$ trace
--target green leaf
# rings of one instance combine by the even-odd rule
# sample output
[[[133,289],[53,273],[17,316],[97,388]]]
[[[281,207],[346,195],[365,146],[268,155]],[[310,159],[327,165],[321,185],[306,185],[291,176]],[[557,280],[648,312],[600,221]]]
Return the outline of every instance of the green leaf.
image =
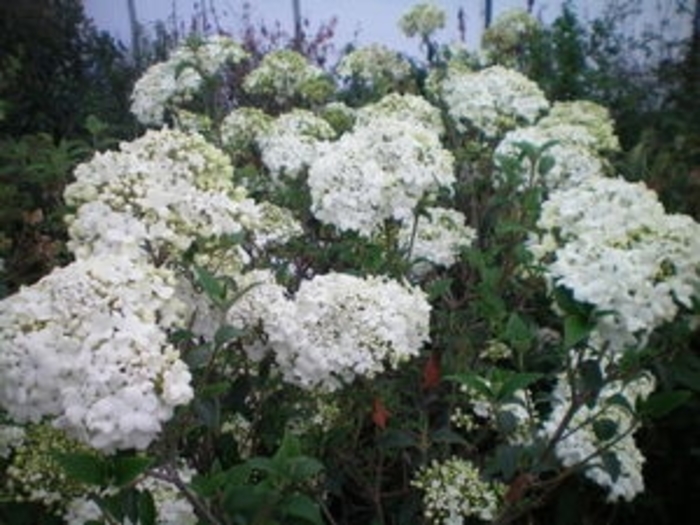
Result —
[[[553,168],[556,162],[554,157],[547,155],[542,155],[538,162],[537,169],[539,175],[544,176]]]
[[[428,295],[430,301],[434,300],[442,296],[449,290],[452,285],[453,279],[449,278],[440,278],[442,279],[437,279],[429,283],[427,287],[427,291]]]
[[[285,430],[281,443],[278,449],[273,456],[274,461],[284,461],[302,455],[300,439],[287,430]]]
[[[459,445],[469,446],[469,444],[461,435],[455,432],[448,428],[441,428],[434,431],[430,434],[430,438],[433,443],[460,444]]]
[[[538,381],[544,377],[543,374],[537,373],[515,373],[505,380],[498,391],[497,398],[499,400],[509,400],[517,391],[521,390]]]
[[[224,302],[226,294],[226,286],[212,274],[205,269],[197,265],[193,265],[193,271],[197,282],[209,298],[216,304],[221,304]]]
[[[108,470],[106,461],[102,458],[93,454],[85,453],[57,453],[53,456],[68,477],[85,484],[91,485],[106,486],[109,482]]]
[[[235,327],[230,325],[224,325],[218,329],[214,337],[214,340],[217,346],[221,346],[227,343],[240,337],[244,334],[244,330]]]
[[[488,381],[477,374],[471,373],[463,373],[445,377],[445,379],[459,383],[468,387],[474,390],[488,399],[493,399],[495,396]]]
[[[282,474],[281,470],[278,463],[271,458],[258,456],[248,459],[245,464],[253,471],[257,470],[263,473],[275,476],[281,476]]]
[[[138,497],[139,525],[156,525],[157,513],[156,506],[152,494],[148,491],[140,491]]]
[[[318,525],[323,525],[323,519],[318,504],[309,497],[301,494],[292,494],[283,500],[280,506],[280,511],[288,517],[308,523]]]
[[[593,328],[592,324],[581,317],[577,315],[567,315],[564,320],[564,345],[565,349],[571,349],[588,338]]]
[[[608,441],[612,439],[617,435],[618,427],[618,423],[610,418],[602,418],[593,421],[593,431],[597,438],[601,441]]]
[[[652,393],[646,400],[640,403],[639,412],[642,417],[653,418],[659,418],[664,416],[671,412],[685,403],[694,395],[690,391],[682,390],[677,390],[673,391]]]
[[[517,350],[523,351],[528,349],[533,338],[530,328],[524,320],[516,313],[511,313],[506,324],[504,336],[511,347]]]
[[[582,387],[587,395],[587,404],[590,408],[594,406],[600,391],[604,385],[604,380],[599,361],[589,359],[582,362],[578,365],[578,369]]]
[[[210,482],[211,486],[218,488],[217,483],[221,481],[221,485],[232,486],[237,486],[244,485],[249,483],[254,470],[255,470],[248,460],[246,463],[236,465],[224,472],[211,479]]]
[[[610,475],[614,483],[617,481],[621,473],[621,463],[619,459],[615,453],[610,451],[606,451],[601,455],[601,459],[603,463],[604,468]]]
[[[402,449],[418,446],[418,441],[412,433],[400,429],[388,428],[383,432],[381,433],[377,439],[377,447],[384,449]]]
[[[285,468],[286,474],[290,481],[302,482],[307,480],[316,476],[325,469],[324,464],[315,458],[307,456],[298,456],[287,461]]]
[[[115,457],[112,461],[111,467],[112,483],[118,487],[122,487],[131,483],[148,469],[153,463],[153,459],[143,456],[128,456],[124,457]]]
[[[210,344],[204,344],[190,350],[184,354],[184,360],[190,369],[201,369],[209,364],[214,353],[214,347]]]
[[[195,398],[192,404],[193,410],[200,420],[200,422],[208,428],[214,430],[219,430],[221,423],[221,408],[218,398],[212,397],[208,397],[206,398]]]

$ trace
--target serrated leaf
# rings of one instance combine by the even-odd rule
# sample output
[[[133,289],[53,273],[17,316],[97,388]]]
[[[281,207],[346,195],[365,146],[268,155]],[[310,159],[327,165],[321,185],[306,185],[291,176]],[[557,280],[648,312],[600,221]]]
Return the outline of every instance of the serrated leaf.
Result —
[[[54,458],[61,467],[68,477],[85,484],[92,485],[104,486],[108,484],[108,470],[106,462],[104,459],[93,454],[83,453],[56,453]]]
[[[654,418],[659,418],[664,416],[671,412],[685,403],[692,397],[692,393],[684,390],[677,390],[666,392],[657,392],[653,393],[644,401],[640,403],[639,412],[643,417]]]

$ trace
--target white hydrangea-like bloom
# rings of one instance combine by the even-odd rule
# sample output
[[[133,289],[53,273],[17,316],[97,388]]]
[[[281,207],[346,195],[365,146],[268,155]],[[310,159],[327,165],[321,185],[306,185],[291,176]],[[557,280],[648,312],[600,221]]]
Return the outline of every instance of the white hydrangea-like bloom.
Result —
[[[234,161],[243,156],[251,150],[259,138],[269,132],[273,118],[256,107],[240,107],[229,113],[223,120],[221,124],[221,132],[222,144],[225,149],[232,154]]]
[[[260,274],[260,285],[254,287],[232,306],[226,319],[234,325],[252,325],[259,322],[265,334],[266,345],[263,351],[272,352],[279,370],[284,380],[304,388],[331,391],[351,382],[358,376],[370,378],[418,354],[420,349],[429,339],[429,322],[430,306],[425,295],[420,289],[377,277],[362,278],[344,274],[330,273],[302,282],[294,298],[287,298],[283,290],[270,278]],[[250,357],[258,359],[262,355],[249,353]],[[260,352],[260,346],[251,347],[254,352]]]
[[[260,216],[253,233],[253,242],[258,249],[263,249],[271,245],[276,245],[283,244],[293,238],[303,234],[303,229],[301,224],[294,216],[291,210],[266,202],[261,202],[259,205]]]
[[[379,44],[373,44],[353,50],[343,57],[336,68],[337,74],[346,81],[357,80],[368,86],[385,91],[392,89],[411,78],[412,70],[411,63],[395,51]]]
[[[312,213],[322,222],[336,226],[340,231],[353,230],[364,236],[371,236],[381,228],[386,220],[412,221],[414,211],[420,199],[436,192],[441,188],[450,188],[455,181],[452,154],[443,147],[436,133],[410,121],[376,117],[342,136],[339,140],[326,146],[310,167],[308,179],[312,200]]]
[[[521,49],[529,44],[528,40],[538,29],[540,25],[536,19],[525,10],[517,8],[507,10],[500,14],[484,32],[481,39],[481,50],[490,63],[497,63],[509,67],[515,66],[517,62],[517,56]]]
[[[77,214],[68,218],[72,240],[69,246],[79,256],[132,250],[136,246],[140,247],[141,257],[182,254],[197,237],[214,237],[235,234],[254,224],[257,211],[254,202],[246,197],[245,188],[233,186],[231,165],[225,154],[209,144],[200,135],[190,135],[174,130],[163,129],[158,131],[149,131],[142,137],[130,143],[121,143],[120,150],[96,154],[91,160],[78,166],[75,171],[75,181],[66,187],[64,194],[67,204],[78,208]],[[106,223],[99,224],[99,213],[104,213]]]
[[[572,188],[553,192],[543,204],[537,226],[541,232],[530,237],[528,246],[537,263],[544,265],[549,286],[562,286],[570,290],[576,300],[592,305],[602,315],[597,318],[597,329],[617,351],[622,351],[626,345],[640,344],[652,330],[675,317],[681,304],[689,309],[700,291],[700,225],[687,216],[666,214],[655,193],[641,183],[631,183],[624,180],[593,177]]]
[[[567,135],[566,126],[584,127],[590,139],[585,143],[589,148],[602,153],[620,151],[620,143],[615,131],[615,125],[608,109],[594,102],[585,100],[555,102],[548,114],[537,123],[538,127],[548,130],[555,136]]]
[[[399,245],[406,251],[410,250],[410,260],[414,262],[413,271],[419,275],[423,275],[434,265],[448,267],[456,262],[461,248],[470,246],[476,238],[476,230],[466,225],[466,217],[457,210],[435,207],[426,208],[425,214],[418,215],[417,221],[405,221],[399,232]]]
[[[583,466],[585,476],[608,491],[608,502],[622,499],[630,501],[645,489],[642,471],[644,458],[635,443],[633,434],[638,424],[629,408],[646,399],[655,388],[655,379],[649,374],[645,373],[635,379],[624,383],[619,380],[608,382],[600,392],[593,407],[583,404],[578,408],[567,425],[567,429],[555,445],[555,454],[566,468],[586,462]],[[549,440],[554,436],[570,409],[572,401],[570,380],[562,374],[552,394],[553,409],[541,428],[541,436]],[[612,472],[599,452],[604,450],[613,456],[619,467],[619,472]],[[620,402],[623,397],[628,406]],[[604,422],[608,428],[602,428]]]
[[[132,96],[131,111],[143,125],[163,125],[167,109],[191,101],[201,88],[205,78],[214,76],[226,63],[237,64],[244,60],[248,55],[239,44],[227,37],[215,35],[201,41],[192,40],[172,53],[168,60],[152,65],[135,84]]]
[[[486,138],[493,139],[520,125],[533,123],[549,108],[549,104],[543,92],[535,83],[516,71],[499,66],[494,66],[475,72],[471,72],[461,68],[450,67],[446,77],[441,83],[440,90],[448,110],[448,114],[454,122],[457,130],[463,133],[473,129],[480,131]]]
[[[538,125],[533,127],[518,128],[507,133],[497,147],[494,154],[496,168],[494,184],[500,186],[505,176],[504,170],[506,166],[518,169],[516,174],[521,182],[519,186],[522,189],[539,185],[549,191],[559,189],[574,187],[590,177],[598,177],[604,174],[606,167],[603,159],[587,146],[595,140],[584,127],[567,125],[565,129],[551,128],[542,128]],[[517,162],[523,151],[519,144],[525,143],[543,151],[534,168],[530,159],[526,157]],[[543,175],[539,169],[543,160],[548,158],[554,163]]]
[[[423,492],[424,514],[429,523],[436,525],[462,525],[471,516],[487,522],[493,520],[502,504],[506,489],[505,485],[495,482],[488,482],[483,480],[477,467],[470,462],[457,457],[453,457],[442,462],[434,461],[419,470],[411,484]]]
[[[400,18],[399,22],[399,26],[401,30],[406,36],[411,37],[417,35],[423,38],[427,38],[437,30],[445,27],[446,14],[442,9],[433,3],[420,3],[415,5]]]
[[[416,126],[421,126],[439,135],[443,135],[445,130],[440,110],[422,97],[410,94],[391,93],[375,103],[364,106],[357,111],[357,126],[369,125],[373,120],[389,118],[404,122],[409,122]]]
[[[306,110],[300,109],[295,109],[290,112],[281,115],[272,122],[269,128],[258,137],[258,145],[262,154],[262,160],[274,181],[278,181],[281,176],[296,177],[318,157],[320,144],[335,137],[336,133],[327,121]]]
[[[352,381],[358,376],[371,378],[389,368],[394,368],[407,359],[417,356],[424,343],[429,340],[429,322],[430,306],[424,293],[420,289],[378,277],[361,278],[339,273],[330,273],[302,282],[294,298],[294,318],[299,328],[291,334],[299,336],[287,341],[285,348],[275,348],[275,358],[286,380],[306,388],[318,387],[323,390],[333,390]]]
[[[279,104],[284,104],[296,99],[318,102],[325,100],[333,89],[332,83],[323,70],[319,67],[312,64],[301,54],[292,50],[285,49],[270,52],[264,56],[258,67],[249,73],[244,80],[243,87],[245,91],[251,94],[269,97]]]
[[[106,452],[127,448],[143,449],[159,434],[162,424],[170,418],[175,407],[189,402],[193,395],[189,371],[167,339],[165,329],[182,321],[183,307],[175,298],[174,276],[169,270],[135,262],[128,257],[104,256],[77,261],[55,271],[35,284],[0,302],[0,335],[3,351],[0,355],[0,404],[19,422],[40,420],[43,416],[53,417],[55,425],[93,447]]]

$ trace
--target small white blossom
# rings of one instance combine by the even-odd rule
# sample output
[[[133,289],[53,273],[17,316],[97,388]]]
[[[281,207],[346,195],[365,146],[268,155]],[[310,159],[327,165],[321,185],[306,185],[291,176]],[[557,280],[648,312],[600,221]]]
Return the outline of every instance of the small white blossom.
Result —
[[[506,487],[500,483],[483,480],[477,467],[468,461],[454,457],[442,462],[434,461],[419,470],[412,484],[423,492],[424,515],[430,523],[436,525],[463,525],[470,516],[486,521],[493,521],[503,501]]]

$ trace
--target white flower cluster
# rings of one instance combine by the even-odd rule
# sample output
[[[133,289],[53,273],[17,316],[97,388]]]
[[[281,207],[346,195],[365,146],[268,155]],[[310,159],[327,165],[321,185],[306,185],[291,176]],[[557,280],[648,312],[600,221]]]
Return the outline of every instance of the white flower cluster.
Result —
[[[213,77],[227,63],[238,64],[249,56],[239,44],[227,37],[221,36],[212,36],[202,41],[191,41],[174,51],[167,61],[158,63],[150,67],[136,83],[132,95],[131,111],[143,125],[163,125],[167,109],[190,101],[201,88],[205,78]]]
[[[543,204],[537,226],[541,233],[531,235],[528,246],[537,263],[544,265],[549,286],[561,286],[570,290],[576,300],[593,306],[599,314],[596,327],[599,334],[616,351],[622,351],[629,346],[638,346],[652,330],[674,318],[681,305],[691,308],[693,299],[700,291],[700,225],[687,216],[666,214],[655,193],[640,183],[631,183],[624,180],[596,177],[585,180],[577,187],[553,192]]]
[[[496,168],[493,181],[495,185],[500,185],[506,177],[507,170],[514,169],[514,175],[518,177],[520,190],[535,186],[541,186],[548,191],[576,186],[586,179],[603,175],[606,168],[604,160],[592,149],[587,145],[595,140],[584,127],[578,126],[540,127],[539,123],[534,126],[515,129],[507,133],[494,151],[494,157]],[[523,155],[522,143],[541,151],[538,159],[530,159]],[[553,164],[546,170],[539,169],[547,160]]]
[[[170,418],[175,407],[189,402],[193,394],[190,384],[190,373],[174,348],[169,344],[164,329],[182,320],[182,305],[174,299],[174,277],[168,270],[138,263],[122,256],[103,256],[78,261],[55,271],[37,283],[0,302],[0,335],[3,351],[0,355],[0,403],[17,422],[37,421],[44,417],[53,417],[55,425],[97,449],[108,452],[122,448],[145,448],[159,433],[162,423]]]
[[[429,271],[433,265],[447,267],[451,267],[457,260],[461,248],[470,246],[476,238],[476,230],[466,225],[466,217],[457,210],[435,207],[428,207],[424,213],[418,216],[417,221],[406,221],[402,224],[399,234],[399,243],[402,249],[407,251],[413,264],[413,272],[418,275],[423,275]]]
[[[220,130],[223,147],[230,153],[234,161],[249,154],[259,138],[269,132],[273,118],[256,107],[240,107],[232,111],[223,119]]]
[[[179,255],[186,251],[197,237],[214,237],[241,232],[244,226],[252,225],[258,212],[253,201],[246,198],[245,190],[232,184],[232,168],[226,156],[198,135],[190,135],[174,130],[163,129],[156,131],[152,130],[133,142],[121,144],[120,150],[96,154],[91,161],[78,166],[75,171],[76,181],[66,187],[64,195],[68,205],[79,207],[75,215],[68,217],[70,240],[68,246],[79,258],[99,254],[127,253],[136,260],[166,254]]]
[[[437,30],[443,28],[445,25],[446,16],[444,11],[436,5],[431,3],[421,3],[415,5],[400,18],[399,22],[399,26],[401,30],[406,36],[411,37],[418,35],[425,39]]]
[[[419,470],[411,484],[424,492],[423,501],[425,516],[430,523],[436,525],[463,525],[472,516],[484,521],[493,521],[502,503],[505,492],[505,486],[495,482],[482,481],[478,468],[470,462],[456,457],[441,462],[435,461]]]
[[[269,127],[258,136],[257,143],[262,155],[262,161],[269,171],[273,181],[277,181],[283,176],[295,178],[318,157],[321,143],[335,137],[336,133],[328,122],[309,111],[301,109],[296,109],[281,115],[272,121]]]
[[[517,66],[517,55],[529,44],[528,40],[538,29],[540,25],[538,21],[524,9],[514,8],[505,11],[497,17],[494,21],[484,32],[481,39],[481,49],[489,63],[495,63],[509,67]]]
[[[371,124],[372,120],[389,118],[421,127],[438,135],[444,135],[445,129],[440,110],[422,97],[410,94],[391,93],[385,96],[375,103],[364,106],[356,111],[356,121],[358,126]]]
[[[585,100],[575,100],[577,101],[555,102],[548,114],[537,123],[538,127],[548,130],[554,135],[564,135],[567,141],[572,141],[566,127],[584,127],[588,134],[576,133],[577,138],[576,142],[585,141],[584,145],[597,152],[604,153],[618,151],[620,147],[619,140],[615,132],[615,125],[608,109],[594,102]]]
[[[304,101],[320,102],[326,99],[333,89],[332,83],[323,70],[309,62],[306,57],[293,50],[285,49],[271,52],[265,55],[258,67],[249,73],[244,80],[243,87],[245,91],[251,94],[270,98],[279,104],[285,104],[297,99]]]
[[[442,146],[437,133],[413,121],[378,115],[357,126],[338,140],[325,146],[309,169],[308,183],[312,199],[312,213],[322,222],[336,226],[340,231],[353,230],[368,238],[380,230],[386,220],[412,221],[414,209],[422,198],[436,192],[441,188],[450,188],[454,181],[452,154]]]
[[[339,63],[336,69],[338,75],[348,81],[358,80],[367,86],[386,91],[396,87],[411,77],[412,69],[410,62],[394,51],[380,44],[373,44],[355,50],[344,56]]]
[[[632,411],[637,403],[646,399],[655,387],[654,377],[646,373],[628,382],[617,380],[607,383],[600,392],[593,407],[582,403],[566,426],[564,433],[555,444],[555,454],[566,468],[581,464],[585,470],[585,476],[608,491],[608,501],[613,502],[621,498],[629,501],[644,490],[644,482],[642,474],[643,456],[636,445],[633,434],[638,424]],[[572,392],[569,378],[562,374],[552,394],[552,411],[540,430],[542,437],[549,439],[555,435],[570,409],[572,401]],[[611,461],[617,466],[612,468]]]
[[[248,354],[255,359],[262,357],[261,351],[271,351],[284,380],[304,388],[331,391],[351,382],[357,377],[372,377],[416,355],[424,343],[429,340],[429,322],[430,306],[425,295],[420,289],[377,277],[362,278],[338,273],[331,273],[303,281],[293,299],[287,299],[283,289],[275,284],[269,275],[259,274],[255,276],[260,284],[253,288],[231,307],[227,317],[228,321],[235,326],[261,326],[265,337],[265,346],[251,346]]]
[[[445,78],[440,85],[440,91],[449,115],[454,122],[457,130],[463,133],[475,129],[482,133],[489,139],[497,138],[507,131],[520,125],[533,123],[550,107],[547,99],[537,84],[518,72],[499,66],[493,66],[473,73],[460,67],[450,67]]]

